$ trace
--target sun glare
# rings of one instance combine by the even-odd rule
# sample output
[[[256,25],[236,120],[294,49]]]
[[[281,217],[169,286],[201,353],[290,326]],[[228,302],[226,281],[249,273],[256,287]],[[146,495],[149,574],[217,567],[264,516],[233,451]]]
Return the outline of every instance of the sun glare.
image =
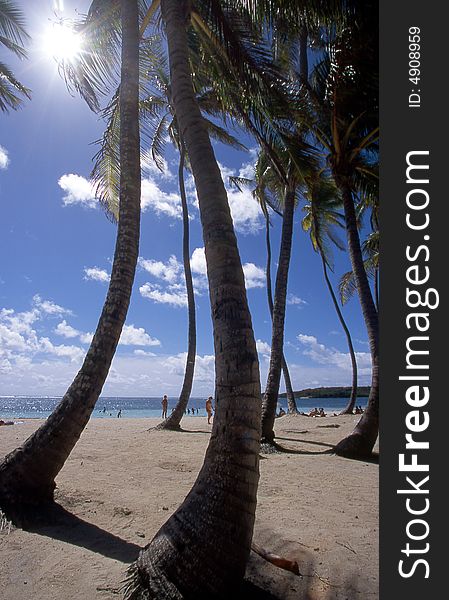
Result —
[[[43,40],[45,53],[59,61],[66,60],[70,60],[76,58],[82,51],[82,37],[65,24],[56,23],[49,27]]]

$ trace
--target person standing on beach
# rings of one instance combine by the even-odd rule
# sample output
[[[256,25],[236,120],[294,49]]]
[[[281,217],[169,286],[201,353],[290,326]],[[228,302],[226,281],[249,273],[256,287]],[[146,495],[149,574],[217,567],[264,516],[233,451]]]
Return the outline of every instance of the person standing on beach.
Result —
[[[168,400],[167,395],[164,395],[161,403],[162,405],[162,417],[163,419],[167,418]]]
[[[210,420],[212,416],[212,396],[208,396],[210,397],[206,400],[206,402],[205,406],[208,417],[208,424],[210,424]]]

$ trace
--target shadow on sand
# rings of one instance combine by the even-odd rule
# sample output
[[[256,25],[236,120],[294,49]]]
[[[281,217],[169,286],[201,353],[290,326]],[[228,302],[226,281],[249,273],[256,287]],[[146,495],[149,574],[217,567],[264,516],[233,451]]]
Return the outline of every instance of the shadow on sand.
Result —
[[[68,511],[58,504],[54,503],[46,507],[44,512],[40,514],[38,518],[28,519],[23,528],[30,532],[81,547],[91,551],[127,564],[133,562],[137,557],[141,547],[135,544],[122,539],[108,532],[93,524],[83,520]]]
[[[279,453],[283,453],[301,455],[337,455],[334,451],[335,445],[330,444],[319,441],[315,441],[303,439],[283,437],[280,436],[275,439],[291,442],[295,442],[312,445],[322,446],[328,448],[327,450],[317,451],[299,450],[290,447],[288,448],[282,446],[275,441],[273,444],[262,444],[261,454],[266,455]],[[354,460],[367,463],[375,464],[379,465],[379,453],[373,452],[370,456],[360,457],[344,457],[348,460]]]

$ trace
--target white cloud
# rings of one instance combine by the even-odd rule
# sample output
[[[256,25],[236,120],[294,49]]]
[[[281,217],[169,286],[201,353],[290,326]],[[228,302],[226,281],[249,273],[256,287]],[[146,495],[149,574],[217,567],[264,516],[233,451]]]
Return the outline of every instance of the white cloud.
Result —
[[[240,192],[236,187],[230,183],[230,177],[235,176],[244,177],[251,180],[254,176],[254,164],[250,162],[244,164],[238,169],[234,169],[219,163],[220,170],[227,194],[228,201],[235,230],[243,234],[257,234],[264,226],[264,217],[258,203],[254,198],[250,189],[243,188]],[[198,209],[198,203],[193,176],[189,174],[186,178],[186,188],[190,202]]]
[[[43,300],[38,293],[33,298],[33,303],[36,308],[41,311],[49,315],[61,315],[65,314],[69,315],[73,314],[71,310],[64,308],[50,300]]]
[[[159,215],[163,214],[170,217],[181,219],[182,217],[181,197],[176,193],[172,192],[166,192],[161,189],[153,178],[149,177],[142,180],[141,197],[141,202],[142,210],[145,211],[151,209]]]
[[[137,328],[133,324],[129,325],[124,325],[120,339],[118,344],[125,345],[152,346],[160,346],[161,342],[157,339],[152,337],[141,327]]]
[[[144,356],[153,357],[158,356],[154,353],[149,351],[145,351],[141,349],[135,349],[134,351],[134,355],[139,356]]]
[[[92,341],[94,333],[86,333],[80,332],[79,334],[79,338],[82,343],[85,344],[90,344]]]
[[[28,347],[26,336],[13,329],[11,326],[12,324],[8,327],[8,325],[4,323],[0,323],[0,343],[1,341],[0,357],[3,353],[3,359],[10,356],[10,351],[26,351]]]
[[[264,227],[262,212],[258,203],[253,196],[250,190],[245,189],[241,191],[227,188],[227,191],[229,204],[235,229],[239,232],[245,234],[256,234]]]
[[[68,323],[64,320],[58,324],[55,329],[55,333],[64,337],[69,338],[75,338],[79,336],[80,332],[71,326],[67,324]]]
[[[246,263],[242,265],[245,278],[245,284],[247,289],[258,288],[264,287],[266,279],[265,272],[262,268],[257,266],[253,263]],[[190,260],[192,272],[197,274],[203,277],[203,279],[199,278],[197,280],[200,288],[207,288],[207,281],[206,276],[207,272],[206,265],[205,251],[204,247],[199,247],[194,250]]]
[[[149,175],[141,180],[141,207],[143,212],[149,209],[153,210],[159,215],[163,214],[175,218],[182,218],[182,212],[180,196],[176,193],[164,191],[155,180],[161,178],[169,182],[173,177],[166,163],[165,162],[166,169],[162,174],[154,164],[154,162],[144,159],[143,162],[146,171]],[[99,202],[96,198],[95,187],[91,180],[79,175],[71,173],[62,175],[58,181],[59,185],[65,193],[63,197],[63,204],[66,206],[77,204],[90,208],[98,208]]]
[[[245,278],[246,289],[256,288],[260,288],[265,286],[266,279],[266,275],[264,269],[255,265],[254,263],[246,263],[242,265]]]
[[[151,337],[142,327],[138,328],[131,324],[132,325],[124,325],[119,342],[120,345],[153,346],[158,346],[162,343],[157,339]],[[71,326],[64,320],[58,324],[54,331],[58,335],[68,338],[79,338],[82,343],[89,344],[91,343],[93,337],[93,333],[85,333],[78,330]]]
[[[64,319],[63,321],[58,324],[54,331],[56,334],[70,339],[77,338],[84,344],[90,344],[93,338],[93,333],[85,333],[78,330],[69,325]]]
[[[139,258],[139,265],[148,273],[157,279],[161,280],[162,283],[145,282],[139,289],[142,296],[155,302],[162,304],[167,304],[176,307],[182,307],[187,306],[187,298],[183,265],[180,263],[175,255],[171,255],[168,261],[166,262],[149,259]],[[202,288],[202,280],[197,287],[194,282],[198,294]]]
[[[196,355],[195,362],[195,381],[209,384],[211,390],[214,385],[215,369],[214,371],[215,359],[214,355],[203,355],[205,356]],[[188,353],[184,352],[173,356],[167,357],[163,363],[170,375],[174,375],[180,378],[184,376],[185,368]]]
[[[263,214],[257,201],[253,196],[250,189],[244,188],[240,191],[234,186],[230,184],[229,178],[232,176],[244,177],[251,180],[254,176],[254,167],[252,163],[246,163],[241,166],[239,170],[230,168],[220,164],[219,165],[227,193],[232,217],[235,229],[239,232],[245,234],[255,234],[264,227],[264,221]]]
[[[98,267],[93,267],[89,268],[84,268],[84,279],[87,280],[97,281],[104,282],[109,282],[110,276],[107,271]]]
[[[330,348],[318,342],[317,337],[303,334],[298,334],[297,339],[304,348],[303,354],[319,364],[328,365],[333,365],[345,371],[350,371],[352,367],[349,353],[342,352],[334,348]],[[361,353],[359,351],[356,355],[359,373],[366,375],[370,373],[371,369],[371,355],[368,353]]]
[[[83,349],[76,346],[54,345],[48,337],[39,335],[34,323],[40,323],[40,328],[46,319],[55,315],[59,315],[70,312],[52,302],[42,300],[37,294],[33,299],[34,308],[30,311],[16,312],[12,309],[1,309],[0,314],[0,370],[11,372],[25,368],[30,365],[34,357],[44,355],[68,359],[72,362],[80,362],[84,353]]]
[[[146,283],[139,287],[139,290],[142,296],[158,303],[167,304],[177,307],[182,307],[187,305],[187,297],[184,291],[171,290],[168,287],[166,290],[162,290],[160,286],[156,284]]]
[[[202,275],[206,275],[207,271],[206,260],[205,255],[205,251],[204,247],[199,247],[194,249],[190,260],[191,268],[192,272]]]
[[[6,169],[10,163],[8,153],[6,149],[0,145],[0,169]]]
[[[175,176],[170,170],[168,163],[164,158],[159,158],[162,166],[162,170],[157,166],[151,155],[148,151],[143,151],[141,154],[141,165],[142,171],[145,175],[149,175],[153,178],[161,179],[170,181],[174,180]]]
[[[91,208],[98,208],[98,202],[95,198],[95,189],[91,182],[87,179],[79,175],[73,174],[64,174],[58,181],[59,185],[66,194],[63,197],[64,206],[79,204]]]
[[[293,294],[288,294],[287,299],[287,304],[290,305],[295,305],[299,307],[301,307],[305,305],[307,305],[307,301],[304,300],[297,296]]]
[[[115,355],[102,393],[106,396],[143,396],[168,394],[170,398],[178,397],[183,382],[186,354],[151,356],[150,352],[138,349],[131,353]],[[37,388],[40,394],[63,395],[79,369],[79,364],[70,360],[70,351],[60,350],[61,354],[66,353],[66,357],[53,354],[51,360],[36,357],[31,360],[25,357],[8,366],[0,357],[0,367],[2,382],[2,394],[35,394]],[[214,355],[197,355],[192,395],[206,397],[214,393]]]
[[[138,262],[141,267],[149,273],[156,277],[164,280],[169,283],[176,283],[183,272],[183,265],[177,260],[176,256],[172,255],[166,263],[150,259],[144,259],[140,257]]]
[[[271,347],[268,343],[258,339],[256,342],[256,348],[258,353],[263,355],[265,359],[265,357],[269,357],[271,352]]]
[[[58,345],[54,345],[47,337],[40,338],[40,350],[48,354],[52,354],[58,357],[69,358],[71,362],[75,362],[79,363],[84,356],[85,352],[82,348],[75,346]]]

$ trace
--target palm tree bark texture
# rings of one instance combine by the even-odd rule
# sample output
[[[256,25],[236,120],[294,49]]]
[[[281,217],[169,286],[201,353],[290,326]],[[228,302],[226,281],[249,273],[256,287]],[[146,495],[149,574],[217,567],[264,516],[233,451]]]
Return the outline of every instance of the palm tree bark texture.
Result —
[[[93,339],[81,368],[59,404],[43,425],[19,448],[7,455],[0,467],[0,506],[10,517],[19,518],[29,505],[35,505],[53,500],[55,479],[78,440],[90,417],[105,381],[117,346],[128,309],[138,256],[140,219],[140,145],[138,119],[138,77],[139,73],[138,26],[137,0],[129,1],[123,0],[121,16],[122,24],[122,55],[120,101],[120,117],[121,121],[120,144],[121,173],[120,178],[120,210],[115,252],[108,292]]]
[[[260,425],[261,414],[259,365],[250,315],[248,308],[243,273],[225,189],[204,122],[194,95],[188,58],[186,3],[178,0],[161,0],[162,15],[167,37],[174,109],[190,161],[198,195],[205,250],[214,336],[216,381],[215,414],[211,437],[202,468],[194,485],[182,504],[162,527],[147,547],[143,549],[132,568],[126,593],[128,598],[156,598],[160,600],[180,598],[225,598],[242,580],[250,550],[254,524],[259,473]]]
[[[338,303],[338,301],[329,278],[327,264],[323,249],[319,239],[317,239],[317,244],[321,258],[324,277],[338,317],[341,325],[345,333],[352,366],[352,385],[350,397],[346,406],[340,414],[352,414],[357,397],[358,375],[357,362],[350,332]]]
[[[196,349],[196,325],[195,302],[190,260],[189,237],[189,221],[187,201],[184,179],[185,151],[184,144],[181,139],[179,170],[178,174],[183,218],[183,262],[186,284],[188,311],[188,348],[186,365],[183,383],[179,398],[173,413],[156,428],[161,429],[180,430],[180,423],[188,404],[192,388],[195,365]]]
[[[281,243],[275,288],[270,362],[267,383],[263,399],[262,416],[262,443],[272,444],[274,440],[274,424],[279,391],[283,352],[285,315],[288,275],[290,261],[293,229],[293,222],[295,203],[295,189],[287,189],[285,196],[281,239]]]
[[[353,196],[349,180],[334,171],[334,179],[342,194],[345,215],[348,245],[350,257],[369,340],[372,363],[372,379],[367,408],[352,433],[337,444],[334,449],[337,454],[349,457],[365,457],[370,455],[377,438],[379,423],[379,374],[378,369],[379,347],[378,314],[374,303],[364,265],[357,225]]]
[[[267,298],[271,319],[273,319],[274,304],[273,302],[271,278],[271,254],[270,227],[269,215],[267,206],[265,206],[266,234],[267,261],[266,272]],[[288,366],[283,352],[281,365],[285,383],[287,397],[288,411],[291,414],[296,414],[298,411],[292,385]]]

